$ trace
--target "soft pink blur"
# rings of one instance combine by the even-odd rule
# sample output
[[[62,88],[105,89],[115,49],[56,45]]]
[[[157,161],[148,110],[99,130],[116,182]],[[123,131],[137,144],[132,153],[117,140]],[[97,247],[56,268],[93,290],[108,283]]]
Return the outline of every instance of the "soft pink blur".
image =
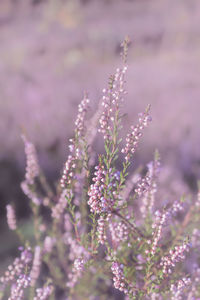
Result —
[[[37,6],[26,0],[16,1],[0,0],[0,105],[0,135],[1,142],[0,159],[11,157],[20,162],[24,159],[23,144],[19,134],[24,131],[39,149],[39,156],[45,169],[60,169],[67,155],[67,139],[71,135],[76,112],[84,90],[88,91],[91,99],[93,112],[102,94],[101,91],[106,84],[108,76],[113,73],[120,63],[119,44],[128,33],[132,41],[128,59],[127,88],[128,93],[124,111],[128,112],[123,130],[127,131],[131,124],[136,123],[137,113],[143,110],[150,102],[153,120],[152,124],[146,133],[138,151],[140,160],[146,162],[152,158],[154,149],[159,148],[163,160],[179,167],[183,173],[194,174],[197,178],[200,174],[200,127],[199,122],[200,100],[200,1],[196,0],[185,1],[181,0],[144,0],[128,1],[124,0],[90,1],[42,1]]]

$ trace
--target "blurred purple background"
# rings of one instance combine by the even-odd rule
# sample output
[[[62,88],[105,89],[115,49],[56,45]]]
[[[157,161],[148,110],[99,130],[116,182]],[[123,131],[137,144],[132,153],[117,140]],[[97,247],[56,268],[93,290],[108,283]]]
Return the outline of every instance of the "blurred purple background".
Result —
[[[199,122],[200,94],[200,1],[196,0],[132,0],[110,0],[86,1],[76,0],[56,1],[0,0],[0,7],[0,136],[1,140],[0,157],[0,171],[1,205],[5,205],[8,201],[22,197],[19,185],[24,173],[25,159],[23,145],[20,135],[23,130],[38,148],[40,162],[49,177],[54,178],[59,175],[67,154],[67,140],[72,134],[74,118],[84,90],[88,90],[93,112],[96,108],[103,89],[106,85],[108,76],[113,73],[120,63],[120,43],[128,33],[132,41],[128,59],[127,88],[128,93],[124,110],[129,113],[125,118],[124,132],[137,122],[137,114],[150,103],[153,121],[143,139],[136,157],[138,164],[147,162],[152,158],[155,147],[160,150],[163,163],[174,167],[190,185],[200,176],[200,126]]]

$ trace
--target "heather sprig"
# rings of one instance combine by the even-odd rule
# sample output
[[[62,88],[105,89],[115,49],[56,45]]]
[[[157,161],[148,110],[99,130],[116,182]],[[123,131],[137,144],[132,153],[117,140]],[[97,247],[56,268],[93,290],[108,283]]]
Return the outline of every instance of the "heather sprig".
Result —
[[[182,279],[178,280],[179,281],[175,284],[172,284],[170,288],[171,294],[171,299],[173,300],[182,299],[181,295],[183,294],[183,290],[189,285],[191,284],[191,279],[189,278],[183,277]]]
[[[75,124],[74,138],[70,139],[70,143],[69,148],[70,153],[64,167],[63,173],[60,182],[61,186],[63,189],[70,185],[74,179],[76,174],[76,168],[78,168],[78,164],[83,158],[84,154],[83,153],[85,131],[84,133],[85,125],[85,118],[88,108],[89,100],[87,94],[85,93],[83,99],[80,104],[78,108],[78,115]]]
[[[8,205],[6,206],[7,214],[7,220],[8,226],[10,230],[15,230],[17,229],[16,218],[15,211],[13,207],[11,206],[13,205]]]
[[[182,245],[175,246],[173,250],[172,248],[167,255],[162,257],[160,265],[161,265],[163,269],[162,268],[163,273],[167,275],[172,273],[172,269],[175,267],[176,263],[180,261],[185,259],[185,255],[189,250],[190,246],[189,242],[185,241]]]
[[[43,286],[44,287],[38,288],[36,290],[36,296],[32,299],[35,300],[44,300],[49,299],[50,296],[53,292],[53,285],[51,284],[47,284]]]
[[[121,139],[123,122],[121,107],[126,96],[125,79],[127,71],[127,53],[129,41],[127,38],[123,44],[123,65],[109,78],[107,88],[103,89],[103,96],[92,120],[86,119],[89,106],[89,99],[86,92],[78,108],[78,113],[75,123],[74,135],[69,141],[69,153],[59,183],[51,187],[40,168],[35,146],[23,135],[26,158],[25,178],[21,185],[24,192],[29,198],[33,216],[34,239],[27,241],[22,236],[15,214],[14,206],[10,204],[6,206],[8,227],[19,236],[24,247],[20,248],[21,255],[10,264],[0,279],[1,293],[6,299],[49,300],[68,299],[72,300],[99,299],[105,300],[110,299],[143,300],[158,299],[198,299],[200,295],[199,285],[200,279],[200,255],[198,249],[200,242],[200,228],[199,224],[200,210],[200,191],[196,197],[177,195],[162,202],[157,192],[159,177],[162,172],[159,155],[156,150],[154,158],[145,168],[141,167],[130,173],[135,154],[144,131],[151,121],[150,106],[142,113],[126,137]],[[92,144],[96,135],[103,137],[104,150],[101,154],[95,152]],[[167,195],[168,185],[165,191]]]
[[[30,282],[30,277],[25,275],[20,275],[16,281],[16,283],[12,286],[11,291],[10,298],[9,296],[8,300],[16,300],[16,299],[20,300],[24,299],[24,291],[28,286],[29,288]]]
[[[25,135],[22,135],[22,138],[24,142],[26,158],[26,167],[25,180],[28,185],[33,185],[35,181],[35,179],[39,174],[39,165],[36,150],[34,145],[29,141]]]
[[[21,253],[20,256],[20,257],[15,258],[14,262],[10,265],[9,265],[7,270],[4,275],[0,278],[0,282],[5,286],[9,283],[13,283],[21,276],[27,275],[26,274],[26,272],[30,266],[32,259],[32,252],[30,247],[25,247],[27,248],[20,247],[19,249]]]
[[[144,178],[141,179],[138,184],[135,190],[135,191],[142,201],[142,204],[140,208],[143,218],[147,217],[149,213],[152,213],[153,211],[155,201],[155,197],[157,190],[157,183],[158,177],[160,170],[160,156],[158,152],[159,151],[156,151],[154,156],[154,160],[149,163],[148,162],[147,169],[148,169],[147,173]]]
[[[147,127],[149,122],[152,120],[149,114],[150,106],[148,106],[145,112],[139,114],[139,121],[137,125],[133,126],[131,126],[131,132],[127,134],[126,140],[126,144],[124,148],[123,147],[121,151],[124,155],[125,153],[125,160],[126,162],[130,161],[131,158],[137,149],[139,140],[145,127]]]

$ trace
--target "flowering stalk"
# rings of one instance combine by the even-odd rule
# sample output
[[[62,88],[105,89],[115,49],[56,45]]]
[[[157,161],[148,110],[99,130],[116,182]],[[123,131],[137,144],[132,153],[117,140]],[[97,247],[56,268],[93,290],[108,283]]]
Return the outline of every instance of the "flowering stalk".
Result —
[[[27,138],[25,135],[22,135],[22,138],[24,142],[25,147],[26,161],[26,167],[25,180],[29,185],[33,185],[35,181],[35,179],[39,174],[39,167],[37,155],[35,147]]]
[[[49,298],[53,291],[53,287],[50,283],[49,285],[45,285],[41,288],[37,288],[36,291],[36,295],[33,300],[44,300],[49,299]]]
[[[178,262],[185,259],[185,252],[188,252],[189,250],[189,242],[186,241],[186,242],[179,246],[175,246],[175,248],[170,250],[168,255],[165,256],[161,258],[161,262],[160,264],[163,268],[162,270],[165,275],[168,275],[172,273],[172,268],[174,268],[177,262]]]
[[[171,299],[173,300],[182,299],[181,295],[182,295],[184,290],[187,286],[191,284],[191,279],[189,278],[184,277],[178,281],[176,285],[174,284],[172,284],[170,288],[172,298],[171,296]]]
[[[16,219],[15,212],[14,208],[10,205],[8,205],[6,206],[7,214],[7,220],[8,226],[10,230],[16,230],[17,228]]]
[[[58,220],[61,219],[64,212],[67,206],[67,199],[72,196],[69,190],[64,189],[61,194],[56,205],[52,207],[52,218],[54,218]]]
[[[33,263],[32,268],[30,274],[31,282],[31,286],[34,287],[38,278],[40,273],[41,263],[41,250],[40,246],[36,246],[35,249]]]
[[[109,229],[111,234],[112,242],[115,248],[118,246],[116,245],[120,245],[120,241],[122,245],[122,243],[128,240],[129,234],[129,230],[128,226],[125,223],[121,221],[122,222],[114,223],[109,223]]]
[[[29,247],[25,248],[21,247],[19,249],[21,252],[20,257],[15,259],[13,263],[13,264],[8,266],[8,270],[5,273],[0,279],[0,282],[5,285],[9,283],[10,282],[14,282],[12,281],[17,280],[18,277],[25,274],[26,269],[29,267],[32,260],[32,255],[31,248]]]
[[[67,287],[71,288],[75,288],[74,287],[76,284],[79,278],[81,277],[84,270],[84,267],[85,263],[84,259],[80,258],[76,258],[78,259],[75,259],[74,264],[72,271],[69,275],[69,279],[67,283]]]
[[[69,155],[67,160],[65,164],[62,176],[60,183],[61,187],[64,189],[71,184],[74,179],[75,173],[76,168],[77,168],[78,161],[82,159],[82,145],[84,138],[85,118],[88,107],[89,100],[86,93],[85,93],[82,101],[78,109],[78,114],[77,118],[75,122],[75,137],[72,139],[70,139],[71,144],[69,146],[70,155]]]
[[[112,265],[111,269],[114,276],[113,278],[114,286],[117,289],[124,293],[125,295],[128,294],[128,290],[127,285],[123,272],[123,268],[124,268],[123,264],[119,264],[118,262],[113,262]]]
[[[24,289],[26,289],[30,284],[30,277],[25,275],[20,275],[16,282],[16,284],[12,287],[11,292],[11,294],[8,300],[20,300],[24,299]]]
[[[164,226],[166,226],[171,218],[173,216],[184,209],[181,203],[177,202],[175,202],[171,208],[167,210],[163,210],[165,211],[162,213],[160,211],[156,211],[155,214],[155,219],[153,225],[152,223],[153,233],[153,240],[152,247],[150,253],[152,256],[155,255],[156,251],[158,248],[158,243],[162,236]],[[148,253],[148,249],[147,252],[145,253]]]
[[[125,161],[128,162],[135,152],[138,146],[139,139],[142,135],[142,131],[143,131],[145,127],[147,127],[149,122],[152,120],[149,114],[150,106],[148,106],[145,112],[139,114],[139,122],[136,126],[132,126],[131,129],[132,129],[131,133],[128,133],[126,139],[126,143],[125,147],[120,151],[124,154],[125,154]]]
[[[147,217],[149,213],[152,213],[154,205],[155,199],[155,195],[157,191],[157,180],[160,169],[160,157],[158,151],[156,151],[154,157],[154,161],[151,162],[147,165],[148,171],[145,177],[139,183],[139,185],[135,191],[142,200],[142,204],[140,210],[142,214],[143,218]]]

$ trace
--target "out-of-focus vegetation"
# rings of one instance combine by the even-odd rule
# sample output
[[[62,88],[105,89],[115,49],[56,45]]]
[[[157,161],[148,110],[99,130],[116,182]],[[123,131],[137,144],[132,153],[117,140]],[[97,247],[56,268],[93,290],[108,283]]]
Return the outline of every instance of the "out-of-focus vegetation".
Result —
[[[199,33],[200,5],[198,0],[183,1],[135,0],[80,1],[76,0],[57,1],[51,0],[38,1],[0,0],[0,115],[0,136],[1,140],[0,159],[0,181],[1,241],[0,251],[2,259],[14,253],[15,241],[12,235],[8,235],[5,223],[5,205],[11,201],[17,202],[17,216],[28,226],[30,213],[28,206],[19,186],[23,178],[24,161],[23,146],[20,136],[23,131],[27,134],[37,147],[41,164],[51,181],[58,177],[66,155],[66,139],[72,135],[72,126],[77,105],[80,101],[83,90],[89,90],[92,101],[91,114],[97,109],[97,101],[101,96],[101,90],[105,83],[105,74],[110,74],[118,59],[121,40],[128,34],[132,41],[129,57],[129,75],[127,81],[128,95],[124,111],[129,111],[124,129],[126,132],[138,112],[150,102],[152,105],[152,115],[154,122],[136,157],[135,168],[151,159],[155,146],[159,148],[164,164],[168,165],[166,173],[170,195],[176,195],[176,191],[182,189],[182,183],[186,182],[185,189],[195,190],[200,171],[199,139],[200,133],[199,119],[200,95],[199,73],[200,67],[200,44]],[[96,149],[102,149],[102,144],[96,143]],[[176,177],[179,183],[173,179]]]

